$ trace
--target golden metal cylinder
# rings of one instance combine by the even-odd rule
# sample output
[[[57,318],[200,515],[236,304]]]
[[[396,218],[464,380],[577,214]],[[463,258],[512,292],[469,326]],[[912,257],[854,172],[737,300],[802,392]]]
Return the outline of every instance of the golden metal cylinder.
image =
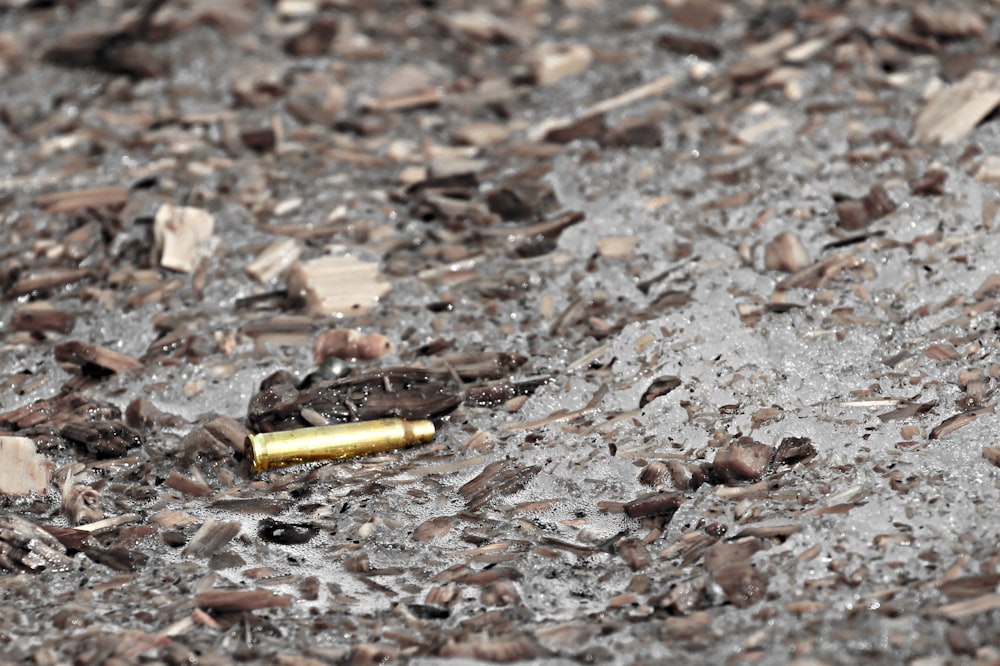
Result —
[[[276,468],[318,461],[351,458],[404,447],[430,441],[435,433],[434,423],[427,420],[406,420],[398,418],[388,418],[376,420],[268,433],[251,434],[247,436],[246,443],[252,472],[261,472]]]

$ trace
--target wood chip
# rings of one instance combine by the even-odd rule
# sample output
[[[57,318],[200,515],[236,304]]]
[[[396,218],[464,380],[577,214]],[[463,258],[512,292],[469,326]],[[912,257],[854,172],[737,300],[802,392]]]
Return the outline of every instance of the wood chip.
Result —
[[[956,602],[938,607],[937,611],[940,615],[953,620],[957,620],[989,612],[1000,608],[1000,594],[991,593],[982,595],[968,600]]]
[[[119,353],[98,345],[86,344],[77,340],[56,345],[54,349],[55,358],[57,362],[79,366],[81,373],[98,376],[124,372],[140,367],[142,363],[131,356]]]
[[[725,446],[718,451],[712,464],[712,473],[721,483],[736,484],[759,480],[764,474],[771,460],[773,452],[771,447],[758,442],[741,440]]]
[[[995,407],[991,405],[966,411],[955,415],[946,419],[931,431],[928,438],[932,440],[939,439],[972,422],[984,414],[993,413]]]
[[[912,27],[917,32],[948,39],[975,38],[981,37],[986,33],[987,25],[979,14],[970,9],[960,10],[943,9],[939,10],[928,7],[921,7],[914,10],[911,20]]]
[[[630,260],[639,244],[639,239],[631,236],[602,236],[597,239],[597,251],[599,256],[625,261]]]
[[[824,286],[834,277],[844,271],[862,266],[866,263],[858,256],[848,252],[843,252],[824,259],[789,276],[777,284],[777,289],[784,290],[795,288],[803,288],[818,289]]]
[[[128,190],[121,186],[111,186],[98,188],[60,192],[39,196],[36,200],[36,204],[48,214],[56,214],[103,206],[117,206],[124,205],[128,199]]]
[[[212,494],[212,489],[203,483],[189,479],[179,474],[176,470],[172,470],[163,484],[189,496],[200,497],[206,497]]]
[[[303,249],[296,240],[289,238],[276,240],[272,243],[259,254],[255,260],[246,266],[245,272],[258,282],[266,284],[271,282],[297,261]]]
[[[765,119],[743,129],[737,133],[735,137],[737,141],[744,145],[750,145],[755,143],[763,137],[773,132],[783,129],[791,124],[787,118],[779,115],[772,115]]]
[[[71,333],[77,319],[74,313],[52,307],[49,303],[41,301],[24,304],[15,310],[11,320],[11,326],[14,331],[25,331],[33,333],[51,332],[65,334]]]
[[[960,140],[1000,104],[1000,74],[983,70],[977,70],[969,74],[959,82],[938,91],[927,103],[918,115],[915,122],[912,141],[916,143],[932,143],[947,144]]]
[[[228,416],[218,416],[205,424],[204,430],[217,440],[227,445],[234,451],[240,454],[244,452],[246,438],[251,432],[240,422]]]
[[[514,465],[501,461],[497,461],[486,466],[480,474],[460,487],[459,492],[468,502],[468,510],[475,511],[490,503],[497,496],[510,495],[523,489],[541,469],[539,466],[522,466]]]
[[[961,359],[961,355],[957,349],[951,344],[931,344],[923,350],[924,355],[933,360],[940,361],[953,361]]]
[[[633,538],[620,539],[616,545],[616,549],[618,553],[625,561],[633,571],[638,571],[643,569],[652,564],[652,557],[647,548],[640,539]]]
[[[606,114],[611,111],[634,104],[640,101],[664,94],[676,86],[677,80],[670,76],[664,76],[650,82],[643,84],[619,94],[603,100],[583,110],[571,118],[562,117],[546,120],[532,128],[528,133],[530,140],[537,141],[542,139],[555,129],[568,126],[580,120]]]
[[[288,274],[287,281],[290,294],[303,298],[311,315],[319,317],[359,315],[371,309],[392,289],[380,273],[378,264],[365,262],[351,256],[326,256],[295,264]]]
[[[242,525],[238,522],[218,522],[211,518],[207,518],[181,553],[185,556],[198,558],[212,556],[240,532]]]
[[[707,39],[673,32],[658,36],[656,45],[675,53],[686,56],[691,55],[699,58],[714,59],[718,58],[722,52],[720,47],[715,43]]]
[[[92,271],[88,269],[72,269],[58,268],[54,269],[32,271],[18,278],[4,293],[5,297],[11,299],[27,295],[54,290],[74,283],[93,275]]]
[[[475,9],[467,11],[448,11],[448,23],[453,30],[478,41],[489,42],[508,42],[517,43],[528,39],[532,36],[526,27],[500,17],[483,9]]]
[[[791,232],[783,232],[765,246],[765,267],[769,270],[778,270],[790,273],[794,273],[808,266],[811,261],[807,250],[797,235]]]
[[[287,595],[278,595],[268,590],[235,590],[213,589],[196,594],[195,605],[199,608],[213,610],[219,612],[249,611],[266,608],[289,607],[293,599]]]
[[[558,44],[546,42],[538,45],[529,53],[528,60],[532,81],[537,85],[549,85],[564,78],[578,74],[586,70],[593,60],[593,53],[589,46],[582,44]]]
[[[452,138],[457,144],[484,147],[499,144],[506,140],[511,131],[507,125],[484,121],[475,121],[459,125],[452,130]]]
[[[178,207],[164,203],[158,210],[154,219],[154,238],[160,265],[170,270],[188,273],[193,271],[199,262],[204,247],[212,236],[214,225],[214,218],[207,211],[192,207]]]
[[[684,497],[681,493],[673,492],[664,492],[641,497],[624,504],[623,510],[629,518],[640,518],[661,515],[671,517],[683,503]]]
[[[365,333],[352,329],[334,329],[324,331],[317,337],[314,347],[314,360],[318,366],[330,358],[335,358],[359,360],[371,360],[379,358],[394,350],[394,344],[383,335],[376,333]]]
[[[43,495],[46,491],[53,465],[46,457],[37,453],[35,443],[27,437],[0,436],[0,496],[21,496],[34,493]]]
[[[1000,182],[1000,155],[987,155],[981,161],[977,167],[975,173],[976,180],[983,182]]]

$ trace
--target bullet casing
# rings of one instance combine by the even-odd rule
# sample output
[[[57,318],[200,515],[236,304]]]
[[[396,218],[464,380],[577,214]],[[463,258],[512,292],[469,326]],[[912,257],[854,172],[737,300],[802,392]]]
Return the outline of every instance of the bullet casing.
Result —
[[[352,458],[409,446],[430,441],[435,433],[434,423],[427,420],[407,420],[396,418],[389,418],[362,422],[247,435],[246,444],[252,472],[261,472],[276,468],[318,461]]]

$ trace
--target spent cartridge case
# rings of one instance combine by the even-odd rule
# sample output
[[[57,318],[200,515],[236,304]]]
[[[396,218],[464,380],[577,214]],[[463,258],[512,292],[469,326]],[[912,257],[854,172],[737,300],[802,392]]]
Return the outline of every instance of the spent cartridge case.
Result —
[[[434,423],[427,420],[404,420],[397,417],[376,420],[268,433],[251,434],[245,439],[252,472],[261,472],[276,468],[318,461],[352,458],[414,445],[432,440],[435,433]]]

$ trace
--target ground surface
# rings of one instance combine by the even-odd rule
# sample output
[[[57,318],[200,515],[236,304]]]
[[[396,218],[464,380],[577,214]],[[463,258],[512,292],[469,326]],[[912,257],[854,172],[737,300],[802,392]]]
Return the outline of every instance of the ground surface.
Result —
[[[996,387],[1000,241],[994,233],[1000,142],[997,3],[821,2],[410,2],[171,0],[138,9],[119,1],[42,3],[0,0],[0,413],[0,430],[35,442],[43,493],[0,497],[0,660],[12,663],[374,663],[389,659],[638,663],[997,663],[1000,625]],[[240,432],[262,380],[284,370],[272,383],[291,406],[258,401],[254,418],[318,423],[348,412],[435,417],[439,432],[431,444],[363,459],[250,474]],[[288,278],[320,256],[351,256],[375,266],[390,290],[367,312],[327,316],[315,300],[328,291],[369,304],[374,271],[310,288]],[[153,230],[163,204],[205,210],[215,225],[172,265]],[[354,379],[401,366],[429,370],[410,384],[393,369],[365,389],[327,382],[319,404],[292,386],[334,352],[348,356]],[[282,238],[293,265],[256,279],[244,268]],[[340,327],[376,334],[360,352],[322,333]]]

